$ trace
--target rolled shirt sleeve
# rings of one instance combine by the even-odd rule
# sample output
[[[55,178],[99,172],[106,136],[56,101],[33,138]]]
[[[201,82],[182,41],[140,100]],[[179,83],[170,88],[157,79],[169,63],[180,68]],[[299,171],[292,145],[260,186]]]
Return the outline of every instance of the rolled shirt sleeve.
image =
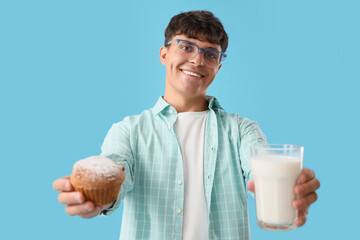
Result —
[[[125,168],[125,179],[122,185],[117,199],[111,207],[102,211],[100,215],[105,216],[109,215],[119,207],[127,192],[131,191],[133,187],[134,183],[133,175],[133,156],[130,145],[130,127],[125,117],[124,121],[112,125],[112,126],[108,132],[101,148],[102,151],[101,156],[104,156],[112,160]]]
[[[240,135],[240,160],[246,183],[247,184],[252,178],[251,158],[250,151],[250,146],[257,144],[267,144],[266,138],[256,122],[250,120],[246,118],[238,118],[238,119]],[[253,197],[253,193],[249,193],[252,197]]]

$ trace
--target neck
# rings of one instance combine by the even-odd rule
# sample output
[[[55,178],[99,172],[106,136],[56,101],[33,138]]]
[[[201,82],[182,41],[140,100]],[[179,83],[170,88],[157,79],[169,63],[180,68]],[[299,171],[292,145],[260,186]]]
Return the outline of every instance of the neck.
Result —
[[[168,94],[168,96],[165,91],[164,100],[167,102],[176,109],[178,113],[183,112],[197,112],[204,111],[208,110],[208,104],[206,100],[206,96],[184,97],[186,96],[176,96]]]

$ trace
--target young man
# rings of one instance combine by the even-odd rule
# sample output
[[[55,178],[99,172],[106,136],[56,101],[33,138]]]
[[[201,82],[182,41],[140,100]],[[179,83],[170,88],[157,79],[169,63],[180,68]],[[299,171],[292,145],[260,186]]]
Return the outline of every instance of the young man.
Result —
[[[54,181],[54,189],[60,191],[59,202],[66,205],[66,212],[70,215],[78,215],[84,218],[89,218],[99,215],[108,215],[124,201],[124,208],[120,239],[250,239],[246,187],[253,192],[254,184],[251,178],[251,168],[249,156],[249,146],[266,143],[265,137],[255,122],[224,111],[217,99],[206,95],[207,89],[214,79],[226,56],[228,37],[220,21],[208,11],[192,11],[179,14],[172,18],[165,32],[165,45],[160,50],[160,60],[166,67],[166,84],[164,96],[159,98],[154,107],[138,115],[125,118],[122,122],[114,124],[108,133],[103,144],[101,154],[124,166],[126,179],[122,186],[118,199],[113,203],[106,206],[95,206],[92,202],[86,201],[81,193],[73,191],[68,176]],[[301,227],[305,222],[309,206],[318,199],[315,192],[319,187],[319,182],[314,176],[313,170],[303,169],[300,178],[300,183],[293,189],[299,198],[292,203],[300,211],[296,224]]]

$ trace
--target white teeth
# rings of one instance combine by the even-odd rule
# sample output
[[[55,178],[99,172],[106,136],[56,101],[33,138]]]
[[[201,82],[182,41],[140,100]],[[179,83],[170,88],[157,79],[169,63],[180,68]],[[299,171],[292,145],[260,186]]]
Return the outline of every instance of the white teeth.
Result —
[[[198,77],[202,77],[202,76],[196,73],[184,70],[183,71],[184,73],[190,75]]]

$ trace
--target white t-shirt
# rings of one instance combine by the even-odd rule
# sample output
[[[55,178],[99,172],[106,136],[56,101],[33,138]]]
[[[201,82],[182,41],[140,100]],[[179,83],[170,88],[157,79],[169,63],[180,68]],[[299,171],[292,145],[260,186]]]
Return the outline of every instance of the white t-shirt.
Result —
[[[184,176],[184,195],[183,218],[183,239],[200,239],[198,240],[208,239],[208,233],[209,221],[207,204],[204,190],[203,171],[204,134],[206,119],[208,112],[207,110],[202,112],[187,112],[179,113],[177,120],[175,123],[175,128],[180,142],[183,162]]]

